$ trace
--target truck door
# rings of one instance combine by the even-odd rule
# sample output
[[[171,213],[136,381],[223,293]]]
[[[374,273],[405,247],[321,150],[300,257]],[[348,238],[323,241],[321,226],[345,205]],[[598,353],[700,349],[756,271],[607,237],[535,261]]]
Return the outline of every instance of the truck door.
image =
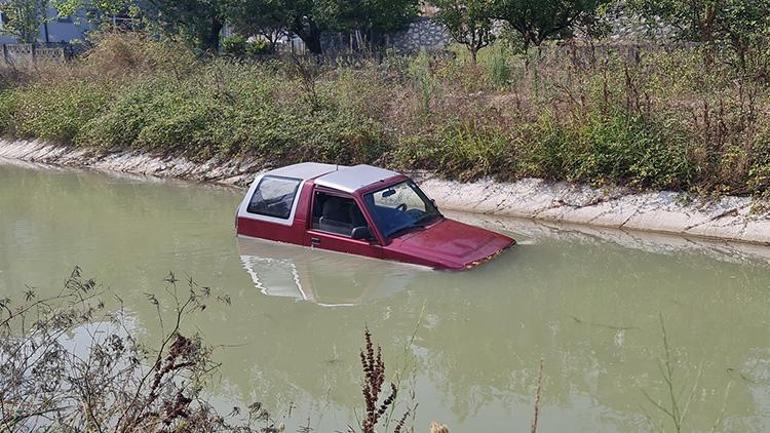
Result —
[[[313,247],[378,258],[382,258],[382,248],[373,236],[373,232],[362,211],[353,197],[339,192],[317,188],[313,194],[311,205],[311,216],[308,229],[306,233],[306,245]]]

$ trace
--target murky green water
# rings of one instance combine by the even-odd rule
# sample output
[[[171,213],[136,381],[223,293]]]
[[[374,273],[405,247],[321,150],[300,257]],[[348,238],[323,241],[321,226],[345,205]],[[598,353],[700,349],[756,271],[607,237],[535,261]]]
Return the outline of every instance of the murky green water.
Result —
[[[665,401],[667,395],[658,364],[663,351],[659,316],[664,317],[675,360],[675,389],[695,392],[686,416],[686,431],[757,432],[770,432],[770,253],[766,248],[700,243],[681,239],[542,226],[516,221],[479,220],[470,216],[457,216],[513,234],[522,244],[486,266],[468,273],[431,272],[406,266],[253,241],[237,241],[233,234],[233,213],[240,196],[237,191],[190,184],[118,177],[79,171],[23,168],[0,163],[0,296],[18,296],[28,284],[46,292],[57,289],[75,264],[87,274],[109,285],[132,310],[147,339],[160,337],[154,311],[143,294],[159,287],[170,270],[230,295],[232,306],[213,303],[190,323],[212,343],[227,346],[217,354],[223,365],[215,390],[222,404],[241,404],[259,400],[281,412],[294,402],[287,432],[308,421],[320,432],[342,430],[360,414],[358,351],[363,327],[368,324],[383,347],[390,372],[404,371],[403,390],[413,389],[419,405],[416,426],[419,433],[434,419],[450,425],[454,432],[529,431],[538,365],[543,358],[545,376],[540,432],[646,432],[665,418],[643,394]]]

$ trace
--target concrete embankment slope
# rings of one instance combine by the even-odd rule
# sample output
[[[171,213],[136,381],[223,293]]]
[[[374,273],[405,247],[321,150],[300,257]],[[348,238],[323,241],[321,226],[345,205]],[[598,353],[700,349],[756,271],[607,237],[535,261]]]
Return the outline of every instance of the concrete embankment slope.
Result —
[[[747,197],[724,197],[716,201],[705,202],[688,200],[685,194],[670,192],[652,192],[638,193],[624,188],[596,189],[581,185],[547,182],[537,179],[526,179],[512,183],[501,183],[488,180],[465,183],[444,180],[426,173],[416,173],[415,177],[426,191],[442,208],[495,215],[530,218],[548,221],[657,232],[739,241],[770,244],[770,210]],[[262,168],[261,161],[248,159],[223,161],[214,159],[201,163],[195,163],[183,158],[163,158],[137,152],[105,153],[52,145],[36,141],[0,141],[0,158],[66,166],[80,167],[164,177],[173,177],[201,181],[223,183],[242,187],[247,185]]]

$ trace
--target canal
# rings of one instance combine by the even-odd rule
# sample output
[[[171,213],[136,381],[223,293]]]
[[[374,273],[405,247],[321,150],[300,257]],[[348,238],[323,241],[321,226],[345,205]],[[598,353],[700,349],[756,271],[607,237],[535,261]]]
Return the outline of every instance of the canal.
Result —
[[[664,354],[662,320],[671,348],[675,390],[682,406],[689,399],[684,432],[770,432],[770,265],[768,248],[574,227],[559,227],[459,214],[451,216],[513,235],[521,244],[494,261],[468,273],[448,273],[287,246],[235,239],[232,220],[241,192],[220,187],[74,170],[15,165],[0,162],[0,297],[19,297],[29,286],[42,293],[56,292],[75,265],[121,298],[134,319],[141,338],[150,343],[160,338],[155,309],[145,294],[160,292],[169,271],[207,286],[231,302],[213,302],[187,322],[187,330],[200,332],[210,344],[220,346],[215,355],[222,366],[212,385],[215,401],[224,408],[260,400],[276,414],[293,413],[286,421],[288,432],[308,423],[319,432],[343,431],[361,415],[359,350],[366,325],[383,348],[389,374],[400,377],[402,403],[419,402],[415,425],[421,433],[433,419],[449,425],[452,432],[529,431],[540,360],[545,371],[539,432],[654,432],[657,424],[674,431],[663,412],[650,401],[671,404],[660,366]]]

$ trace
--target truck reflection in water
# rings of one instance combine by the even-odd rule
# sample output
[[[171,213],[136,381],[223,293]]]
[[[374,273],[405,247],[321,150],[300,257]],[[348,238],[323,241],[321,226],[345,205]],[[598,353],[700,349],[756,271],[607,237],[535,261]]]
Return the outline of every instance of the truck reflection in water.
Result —
[[[373,259],[357,256],[251,238],[238,237],[237,242],[242,266],[250,276],[256,288],[266,295],[291,298],[330,307],[351,306],[389,297],[407,288],[414,279],[422,274],[431,274],[431,270],[417,266]]]

